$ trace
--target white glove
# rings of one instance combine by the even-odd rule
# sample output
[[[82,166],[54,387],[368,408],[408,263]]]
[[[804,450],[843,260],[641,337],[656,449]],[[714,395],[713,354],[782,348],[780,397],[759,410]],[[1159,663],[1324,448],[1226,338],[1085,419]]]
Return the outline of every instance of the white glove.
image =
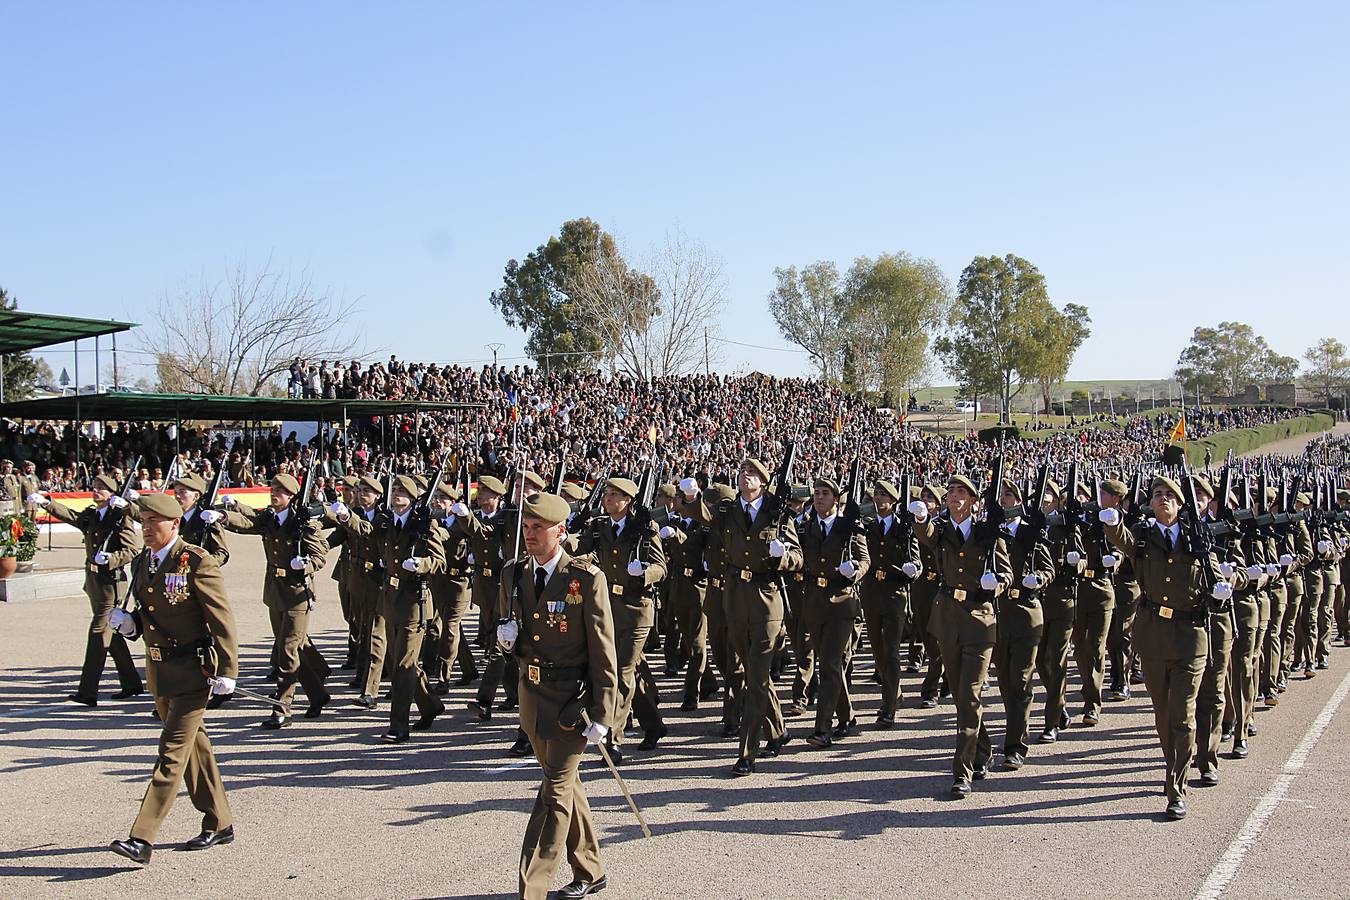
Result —
[[[917,577],[920,571],[918,566],[911,562],[906,562],[901,567],[902,573],[911,578]]]
[[[675,531],[670,525],[663,525],[659,530],[658,534],[661,539],[666,540],[675,536]]]
[[[499,547],[497,552],[498,552],[499,559],[504,559],[504,548]]]
[[[839,573],[846,578],[851,578],[857,573],[857,565],[852,561],[844,561],[838,568]]]
[[[221,696],[233,694],[235,689],[236,683],[235,679],[222,676],[217,676],[211,679],[211,694]]]
[[[775,558],[782,558],[785,554],[787,545],[776,539],[770,541],[768,549],[769,555]]]
[[[341,500],[333,502],[329,507],[329,510],[335,518],[341,521],[345,521],[350,514],[349,508]]]
[[[295,556],[290,562],[290,568],[299,571],[304,569],[306,564],[305,558],[300,556]]]
[[[115,495],[109,499],[108,506],[115,509],[122,509],[128,506],[127,500],[120,496]]]
[[[1039,589],[1041,586],[1041,577],[1033,573],[1027,575],[1022,579],[1022,583],[1025,588],[1033,590]]]
[[[451,514],[457,517],[466,517],[469,515],[470,511],[467,505],[461,501],[456,501],[450,508]]]
[[[921,500],[916,500],[909,503],[907,508],[916,523],[921,523],[927,520],[928,514],[928,505]]]
[[[1065,560],[1068,565],[1077,565],[1082,559],[1081,555],[1076,551],[1069,551],[1066,555]]]
[[[30,504],[45,507],[51,502],[49,498],[40,493],[35,492],[28,495],[27,500]]]
[[[109,623],[115,631],[127,637],[132,637],[135,633],[135,623],[133,617],[120,608],[114,607],[110,614]]]
[[[986,572],[981,576],[980,585],[983,590],[994,591],[998,586],[998,580],[995,574],[991,572]]]
[[[1288,554],[1282,554],[1279,559],[1279,565],[1287,569],[1292,567],[1294,563],[1294,557]]]
[[[224,518],[223,514],[214,510],[205,510],[200,513],[201,520],[207,525],[213,525],[220,521]]]
[[[470,566],[475,565],[475,560],[474,555],[471,551],[467,557],[467,561]]]
[[[1326,554],[1330,552],[1331,548],[1331,543],[1326,540],[1319,540],[1316,546],[1318,554]]]
[[[644,574],[646,566],[642,561],[634,559],[628,564],[627,571],[628,575],[635,577],[640,577]]]
[[[224,507],[232,509],[237,505],[237,499],[232,495],[223,495],[221,502]]]
[[[1118,524],[1120,520],[1120,513],[1118,509],[1110,508],[1104,508],[1099,511],[1098,516],[1099,521],[1104,524],[1110,526],[1114,526]]]
[[[1109,569],[1113,569],[1118,565],[1119,559],[1113,554],[1106,554],[1102,556],[1102,562],[1103,566]]]
[[[1233,595],[1233,590],[1231,585],[1225,582],[1218,582],[1212,590],[1211,595],[1214,599],[1222,601],[1231,599]]]
[[[583,735],[590,744],[598,745],[604,742],[609,733],[608,727],[598,722],[592,722],[583,730]]]
[[[498,625],[496,632],[498,642],[508,651],[512,648],[519,635],[519,626],[513,621],[509,620]]]
[[[129,489],[127,492],[127,500],[135,502],[140,500],[140,494],[134,489]]]
[[[687,501],[691,501],[697,497],[699,491],[696,479],[688,477],[681,480],[679,484],[680,490],[685,496]]]
[[[412,572],[416,572],[419,564],[419,559],[415,557],[406,558],[402,563],[402,568],[407,571]]]
[[[110,555],[106,552],[102,551],[98,551],[93,554],[92,559],[93,562],[98,565],[107,565],[110,559]]]
[[[1281,570],[1279,565],[1275,564],[1266,564],[1265,569],[1267,574],[1274,576],[1279,574]]]
[[[1254,580],[1258,579],[1267,572],[1267,568],[1259,565],[1247,566],[1247,572],[1248,578]]]
[[[1221,562],[1219,565],[1220,574],[1225,578],[1231,578],[1235,571],[1235,568],[1233,564],[1229,562]]]

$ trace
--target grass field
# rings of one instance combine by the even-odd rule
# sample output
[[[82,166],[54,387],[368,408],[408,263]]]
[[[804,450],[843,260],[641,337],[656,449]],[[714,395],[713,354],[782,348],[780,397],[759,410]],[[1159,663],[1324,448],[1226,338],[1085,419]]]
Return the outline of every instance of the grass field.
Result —
[[[1099,398],[1112,397],[1117,399],[1127,398],[1132,402],[1129,410],[1120,409],[1116,411],[1134,413],[1133,402],[1137,396],[1141,409],[1151,407],[1155,398],[1159,407],[1165,405],[1169,392],[1174,398],[1178,390],[1176,383],[1165,379],[1074,381],[1065,382],[1054,391],[1055,400],[1067,399],[1077,390],[1087,391],[1095,404]],[[948,385],[921,389],[915,392],[919,404],[931,404],[935,402],[954,403],[958,393],[958,386]],[[1014,400],[1014,408],[1030,410],[1033,406],[1040,408],[1040,392],[1032,386],[1028,386]],[[990,406],[991,401],[982,401],[982,405]]]

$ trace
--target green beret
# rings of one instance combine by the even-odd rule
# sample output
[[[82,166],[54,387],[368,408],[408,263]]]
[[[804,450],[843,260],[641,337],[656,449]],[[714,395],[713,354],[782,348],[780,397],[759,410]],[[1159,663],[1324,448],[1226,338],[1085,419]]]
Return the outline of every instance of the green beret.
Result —
[[[1022,489],[1015,481],[1008,479],[1004,479],[1002,487],[1003,491],[1011,491],[1019,501],[1023,501],[1023,493]]]
[[[746,458],[741,465],[741,470],[750,469],[760,476],[763,482],[767,484],[771,481],[771,476],[766,466],[760,460],[752,458]]]
[[[360,481],[360,478],[354,474],[346,474],[342,480],[344,485],[350,488],[355,488]]]
[[[120,487],[116,481],[112,476],[105,474],[100,474],[94,478],[94,486],[103,488],[115,493],[119,491]]]
[[[155,492],[141,495],[139,502],[142,513],[148,512],[166,519],[174,519],[181,518],[183,514],[183,509],[179,502],[170,494]]]
[[[526,483],[532,485],[541,491],[547,489],[548,485],[542,476],[532,471],[527,470],[523,473],[523,477]]]
[[[874,490],[874,495],[879,494],[884,494],[896,501],[900,501],[899,491],[897,487],[889,481],[883,480],[878,480],[875,485]]]
[[[966,475],[954,474],[948,478],[947,491],[956,486],[960,486],[966,488],[971,495],[977,497],[979,496],[979,492],[971,481]]]
[[[1155,476],[1150,487],[1150,495],[1160,487],[1172,491],[1179,499],[1185,496],[1179,484],[1172,478],[1165,476]]]
[[[1214,489],[1208,480],[1199,475],[1192,476],[1194,486],[1196,490],[1204,493],[1212,498],[1216,496]]]
[[[733,500],[737,495],[737,491],[729,485],[720,482],[716,482],[709,485],[708,489],[715,497],[718,501]]]
[[[503,482],[499,479],[493,476],[488,475],[478,478],[478,486],[479,490],[485,489],[497,495],[505,495],[506,488]]]
[[[272,481],[272,485],[294,495],[300,493],[300,486],[296,478],[286,473],[282,473],[275,476]]]
[[[462,497],[462,492],[459,487],[451,483],[445,482],[441,482],[437,488],[437,492],[453,500],[458,500]]]
[[[838,484],[835,480],[825,477],[820,477],[815,480],[812,490],[824,488],[830,491],[837,497],[842,493]]]
[[[207,489],[207,485],[201,477],[194,473],[187,473],[182,476],[174,480],[173,485],[180,485],[190,490],[200,493],[205,493]]]
[[[638,494],[638,488],[637,484],[628,478],[618,477],[607,480],[606,488],[613,488],[631,498],[636,498]]]
[[[565,482],[561,489],[561,495],[566,499],[576,501],[585,500],[588,496],[588,492],[585,488],[578,484],[570,482]]]
[[[1267,505],[1272,504],[1278,500],[1279,492],[1277,488],[1271,487],[1267,487],[1265,501]]]
[[[799,483],[791,485],[788,500],[805,502],[810,500],[812,496],[811,490],[804,484]]]
[[[1115,479],[1108,479],[1102,483],[1102,489],[1113,496],[1120,498],[1125,497],[1128,492],[1128,488],[1122,481]]]
[[[523,502],[523,516],[530,519],[541,520],[551,525],[555,525],[566,521],[571,513],[571,508],[567,501],[558,495],[541,492],[526,498]]]
[[[358,486],[366,488],[382,495],[384,491],[384,487],[378,479],[369,475],[364,475],[358,481]]]
[[[394,483],[395,487],[401,489],[414,499],[420,496],[422,492],[413,477],[406,475],[395,476]]]
[[[662,498],[673,499],[677,496],[677,489],[675,484],[668,483],[660,485],[657,489],[657,495]]]

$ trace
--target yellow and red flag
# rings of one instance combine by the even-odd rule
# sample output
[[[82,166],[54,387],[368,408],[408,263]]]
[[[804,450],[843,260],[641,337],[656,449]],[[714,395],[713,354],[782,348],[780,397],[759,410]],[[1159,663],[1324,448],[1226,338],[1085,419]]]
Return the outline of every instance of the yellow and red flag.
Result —
[[[1175,444],[1179,439],[1184,445],[1187,437],[1185,419],[1185,414],[1183,410],[1178,421],[1171,431],[1169,437],[1169,443]]]

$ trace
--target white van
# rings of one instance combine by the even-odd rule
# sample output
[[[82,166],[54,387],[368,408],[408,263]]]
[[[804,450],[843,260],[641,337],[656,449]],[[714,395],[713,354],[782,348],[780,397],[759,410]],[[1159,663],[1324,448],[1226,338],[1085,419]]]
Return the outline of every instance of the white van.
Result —
[[[976,414],[982,412],[982,408],[980,403],[976,401],[966,400],[960,400],[956,402],[955,409],[958,414]]]

